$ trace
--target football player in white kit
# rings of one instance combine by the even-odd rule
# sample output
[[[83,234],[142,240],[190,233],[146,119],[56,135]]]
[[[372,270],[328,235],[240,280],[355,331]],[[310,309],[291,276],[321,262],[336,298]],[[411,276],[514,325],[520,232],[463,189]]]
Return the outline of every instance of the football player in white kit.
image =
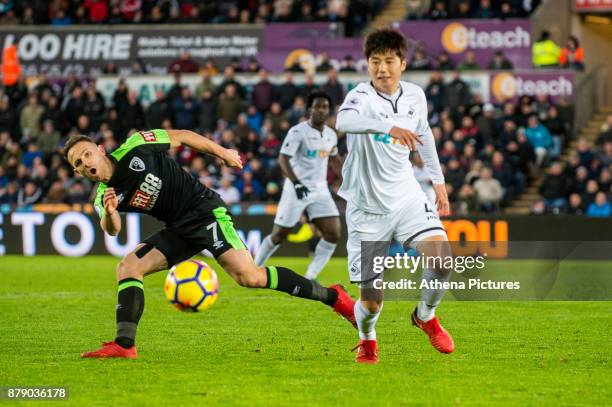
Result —
[[[347,201],[346,219],[348,230],[348,265],[351,282],[361,284],[361,299],[355,303],[355,315],[359,331],[357,363],[378,363],[378,347],[374,328],[382,307],[382,291],[372,287],[372,270],[361,270],[361,244],[366,241],[397,241],[414,248],[426,256],[440,256],[442,250],[448,250],[447,237],[439,218],[438,212],[444,215],[449,213],[449,202],[432,132],[429,126],[426,97],[422,89],[414,84],[400,80],[406,65],[406,41],[402,34],[392,29],[384,29],[371,32],[364,41],[364,50],[371,82],[361,83],[349,92],[339,110],[336,129],[347,134],[348,153],[343,168],[343,182],[338,194]],[[412,314],[412,323],[427,334],[433,346],[440,352],[449,353],[455,349],[452,339],[435,316],[435,310],[445,291],[441,289],[427,289],[422,291],[421,300]],[[410,151],[419,151],[435,190],[437,210],[433,208],[414,176],[409,158]],[[450,270],[424,268],[422,279],[437,282],[448,281]]]
[[[338,210],[329,190],[327,182],[328,161],[337,173],[341,173],[342,163],[337,150],[337,135],[333,129],[325,125],[330,113],[331,99],[326,93],[314,92],[308,97],[307,106],[310,116],[308,120],[298,124],[290,129],[284,141],[280,152],[279,163],[286,178],[271,234],[265,237],[255,259],[256,265],[263,266],[267,260],[278,248],[300,219],[302,213],[306,210],[310,221],[320,230],[322,236],[315,249],[314,256],[304,276],[309,279],[315,279],[327,263],[333,254],[340,236],[341,227]]]

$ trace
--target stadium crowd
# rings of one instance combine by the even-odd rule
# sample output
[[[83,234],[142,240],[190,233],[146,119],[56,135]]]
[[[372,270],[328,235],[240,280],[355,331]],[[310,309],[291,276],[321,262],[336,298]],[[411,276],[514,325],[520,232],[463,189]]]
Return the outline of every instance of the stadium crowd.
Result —
[[[211,24],[228,23],[246,24],[251,23],[328,21],[345,23],[348,30],[354,27],[362,27],[385,6],[386,0],[325,0],[319,1],[267,0],[233,0],[225,1],[203,0],[55,0],[51,1],[41,0],[0,0],[0,24],[49,24],[57,26],[65,26],[75,24],[180,24],[207,23]]]
[[[279,200],[282,177],[277,160],[282,141],[288,129],[306,117],[306,97],[317,88],[330,94],[335,109],[340,105],[347,90],[333,69],[329,70],[326,82],[317,86],[311,76],[307,76],[304,85],[295,85],[292,72],[287,72],[281,85],[271,84],[266,70],[260,70],[257,84],[247,87],[238,80],[232,67],[227,66],[217,87],[206,71],[194,91],[182,85],[180,73],[175,75],[175,83],[166,93],[159,91],[154,102],[145,108],[140,102],[137,93],[122,80],[118,84],[111,103],[107,103],[96,89],[95,79],[82,81],[71,75],[62,84],[51,82],[42,74],[30,89],[23,78],[15,85],[4,89],[0,96],[0,202],[24,206],[36,203],[85,203],[91,201],[93,186],[86,180],[75,176],[61,157],[61,147],[69,135],[76,133],[89,135],[111,152],[133,131],[152,128],[178,128],[195,130],[225,146],[238,149],[247,163],[243,172],[235,172],[221,165],[219,160],[182,148],[172,152],[176,159],[204,184],[217,190],[228,203]],[[543,95],[535,98],[524,96],[517,101],[495,105],[483,103],[479,95],[472,95],[460,72],[455,70],[452,80],[445,83],[440,72],[434,72],[426,89],[430,107],[430,122],[438,147],[454,212],[460,214],[498,211],[524,190],[526,181],[545,169],[552,162],[543,186],[544,211],[570,211],[573,193],[578,193],[585,208],[594,201],[608,200],[612,141],[601,136],[601,151],[592,151],[584,142],[579,142],[579,154],[561,176],[568,181],[570,169],[575,172],[576,181],[571,184],[577,188],[585,174],[589,181],[583,189],[563,188],[553,182],[554,177],[559,177],[556,159],[572,136],[573,107],[563,97],[555,104]],[[427,191],[430,187],[417,157],[414,158],[417,175]],[[339,179],[330,170],[329,179],[334,192],[339,186]]]
[[[587,140],[582,138],[578,139],[576,152],[570,155],[569,159],[566,163],[554,162],[549,168],[540,189],[542,197],[534,206],[532,212],[536,214],[551,213],[564,213],[597,217],[612,217],[612,115],[609,115],[593,147]]]

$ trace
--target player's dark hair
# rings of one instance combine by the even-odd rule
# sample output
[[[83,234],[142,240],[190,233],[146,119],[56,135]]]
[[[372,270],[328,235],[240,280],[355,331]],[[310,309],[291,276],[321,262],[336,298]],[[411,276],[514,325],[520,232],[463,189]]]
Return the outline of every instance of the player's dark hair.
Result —
[[[316,91],[318,92],[314,92],[309,95],[307,101],[307,106],[306,104],[307,109],[311,108],[315,100],[320,98],[322,99],[326,99],[328,102],[331,109],[332,105],[332,101],[330,96],[326,93],[321,91]]]
[[[364,47],[363,51],[367,60],[373,53],[386,53],[390,51],[394,53],[403,60],[406,59],[407,47],[406,39],[399,31],[387,28],[375,30],[366,36],[364,43]]]
[[[90,142],[95,144],[95,143],[92,138],[89,137],[84,135],[78,134],[70,136],[70,137],[64,146],[63,151],[64,158],[67,160],[69,150],[74,147],[77,143],[84,141]]]

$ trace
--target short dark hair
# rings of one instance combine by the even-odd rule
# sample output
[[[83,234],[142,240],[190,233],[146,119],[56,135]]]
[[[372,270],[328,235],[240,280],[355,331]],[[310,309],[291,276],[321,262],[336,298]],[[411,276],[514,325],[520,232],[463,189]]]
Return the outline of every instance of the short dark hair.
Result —
[[[76,134],[71,136],[70,137],[64,146],[63,150],[63,154],[65,159],[68,160],[68,154],[69,150],[73,148],[77,143],[85,141],[87,142],[94,143],[93,139],[85,135],[80,134]]]
[[[407,47],[406,39],[399,31],[387,28],[376,30],[367,35],[364,42],[364,47],[363,51],[367,60],[374,53],[383,53],[391,51],[403,60],[406,59]]]
[[[332,105],[332,101],[330,96],[326,93],[321,91],[317,91],[310,94],[308,97],[306,106],[308,109],[311,108],[315,100],[319,98],[327,100],[330,106],[331,109]]]

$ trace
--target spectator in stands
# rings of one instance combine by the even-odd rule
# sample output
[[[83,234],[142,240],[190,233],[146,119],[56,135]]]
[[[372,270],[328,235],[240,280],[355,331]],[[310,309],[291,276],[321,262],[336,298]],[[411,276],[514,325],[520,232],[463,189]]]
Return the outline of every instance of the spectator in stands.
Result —
[[[589,167],[591,163],[595,156],[592,150],[591,150],[589,142],[582,136],[578,141],[576,150],[578,154],[580,161],[580,165],[587,167]]]
[[[201,73],[202,80],[198,84],[196,87],[194,96],[199,101],[202,97],[204,92],[209,91],[215,94],[215,86],[212,81],[210,72],[207,70],[202,70]]]
[[[424,19],[427,15],[430,9],[430,0],[405,0],[406,8],[406,13],[405,20],[409,21],[416,20],[420,20]]]
[[[506,58],[502,50],[497,50],[489,63],[486,68],[489,70],[513,70],[514,66],[510,60]]]
[[[559,47],[550,37],[550,32],[546,30],[541,32],[538,41],[534,42],[532,46],[532,62],[535,68],[555,68],[559,66],[559,60],[561,52]]]
[[[462,70],[460,71],[473,70],[479,70],[481,69],[476,60],[476,57],[474,51],[467,51],[464,60],[458,64],[457,69]]]
[[[456,212],[457,215],[464,216],[478,212],[479,206],[478,197],[476,191],[472,185],[468,184],[463,184],[456,195],[457,195],[457,199]]]
[[[103,23],[107,19],[109,10],[108,9],[108,4],[106,0],[85,0],[83,5],[88,13],[88,18],[90,22],[94,23],[99,24]]]
[[[331,98],[332,104],[330,107],[332,112],[334,111],[335,107],[340,106],[344,98],[344,86],[339,82],[337,77],[337,73],[335,69],[332,68],[327,71],[327,83],[326,81],[320,89],[327,94]]]
[[[19,188],[17,182],[9,182],[5,188],[0,188],[0,203],[5,204],[17,204],[19,195]]]
[[[13,132],[16,121],[16,114],[15,109],[12,108],[10,102],[8,95],[2,95],[0,98],[0,133],[5,132]]]
[[[604,124],[602,124],[601,130],[597,138],[596,143],[597,146],[603,146],[606,142],[611,141],[612,143],[612,115],[608,115]],[[0,112],[2,111],[1,109],[2,105],[0,103]],[[1,124],[1,119],[0,122]]]
[[[480,173],[480,178],[474,182],[474,188],[478,197],[478,202],[481,210],[488,213],[499,211],[500,202],[503,196],[503,190],[499,181],[493,178],[493,174],[491,169],[487,167],[483,167]]]
[[[59,142],[61,137],[59,132],[55,130],[54,122],[51,120],[45,120],[43,123],[43,129],[40,135],[37,140],[37,149],[44,153],[45,155],[50,156],[50,154],[58,150]]]
[[[306,110],[304,98],[301,96],[297,96],[294,101],[293,106],[287,111],[289,124],[292,126],[296,125],[299,122],[306,116]]]
[[[453,18],[464,19],[471,18],[472,16],[471,3],[469,0],[459,0],[458,2],[454,2],[456,3],[456,7],[453,13]]]
[[[495,115],[495,110],[494,106],[490,103],[483,104],[482,113],[477,119],[476,122],[476,127],[478,130],[479,135],[484,143],[493,143],[497,134],[494,115]]]
[[[198,128],[204,132],[211,131],[214,129],[216,122],[216,116],[218,107],[218,103],[215,97],[213,90],[207,88],[203,93],[200,99],[198,99],[199,109],[199,121],[198,119],[199,124]]]
[[[441,71],[453,70],[455,67],[453,63],[450,59],[449,55],[446,51],[442,51],[439,55],[438,53],[437,62],[437,69]]]
[[[246,96],[246,91],[243,85],[236,79],[234,70],[232,66],[227,66],[224,70],[224,79],[221,83],[217,89],[217,95],[219,96],[225,93],[226,87],[231,84],[234,88],[234,92],[240,99],[244,100]]]
[[[254,178],[251,171],[242,171],[240,179],[236,182],[236,186],[241,196],[241,201],[260,201],[264,195],[264,191],[263,187],[258,180]]]
[[[546,205],[543,200],[539,200],[538,199],[532,208],[531,213],[533,215],[542,215],[546,213]]]
[[[144,111],[139,101],[136,92],[131,89],[128,93],[127,103],[122,108],[118,109],[118,114],[121,125],[121,130],[124,134],[115,134],[117,141],[123,141],[127,136],[126,132],[131,129],[140,129],[144,128]],[[180,128],[188,128],[186,127],[177,127]]]
[[[540,188],[540,192],[548,209],[554,213],[558,213],[566,208],[567,204],[567,197],[569,190],[568,180],[564,175],[562,165],[558,162],[554,162],[550,167],[546,176]]]
[[[431,70],[432,66],[431,62],[422,49],[418,47],[414,52],[409,62],[408,67],[409,70]]]
[[[499,18],[503,20],[504,20],[517,17],[517,11],[512,5],[510,1],[502,1],[500,8]]]
[[[38,96],[33,92],[28,98],[28,104],[21,110],[20,117],[20,122],[21,132],[26,141],[32,139],[36,140],[40,132],[40,127],[41,119],[45,109],[38,101]]]
[[[475,9],[472,15],[473,18],[482,19],[493,19],[498,18],[498,13],[494,9],[491,4],[491,0],[480,0],[479,7]]]
[[[270,110],[265,116],[265,120],[270,122],[271,126],[271,131],[276,135],[283,135],[287,132],[289,128],[289,124],[288,120],[287,113],[283,111],[279,103],[275,101],[271,106]]]
[[[607,140],[604,144],[601,152],[598,154],[597,159],[601,162],[604,167],[609,167],[612,163],[612,140]]]
[[[575,215],[583,215],[585,211],[581,196],[577,193],[572,193],[569,197],[569,201],[567,211],[568,214]]]
[[[449,18],[449,14],[446,8],[446,1],[442,0],[435,0],[433,7],[430,12],[429,17],[430,19],[435,21],[440,20],[444,20]]]
[[[42,194],[42,190],[32,181],[28,181],[25,186],[19,189],[18,194],[17,201],[17,205],[20,209],[34,204],[38,202]]]
[[[534,114],[528,117],[528,126],[525,130],[525,134],[531,145],[532,145],[536,155],[536,164],[541,167],[550,154],[550,151],[553,145],[553,140],[549,131],[539,121],[537,115]]]
[[[65,10],[61,9],[59,9],[55,15],[51,20],[51,25],[56,26],[67,26],[72,24],[72,21],[70,17],[66,14]]]
[[[171,110],[170,102],[167,98],[163,90],[159,89],[156,93],[156,97],[155,101],[150,104],[146,110],[145,115],[145,124],[146,128],[151,129],[157,129],[161,127],[163,120],[171,116],[170,108]]]
[[[243,103],[242,99],[237,92],[236,88],[233,83],[228,83],[223,94],[219,98],[217,113],[218,118],[223,120],[231,125],[235,124],[239,115],[243,108]]]
[[[459,190],[463,184],[465,179],[465,172],[461,166],[459,160],[454,157],[448,161],[445,176],[446,183],[450,184],[453,188],[453,190]]]
[[[452,112],[457,113],[464,113],[465,107],[471,102],[471,93],[469,87],[466,82],[462,80],[460,71],[455,71],[453,74],[453,80],[448,84],[446,86],[444,95],[445,99],[445,105],[450,107]]]
[[[182,129],[195,129],[197,116],[199,112],[199,107],[196,100],[192,97],[190,88],[186,87],[182,89],[181,97],[177,98],[172,102],[172,106],[174,113],[173,124],[175,128]]]
[[[347,54],[341,62],[340,72],[357,72],[357,70],[355,67],[355,62],[352,56],[353,55]]]
[[[590,217],[608,217],[612,216],[612,206],[608,200],[604,192],[598,192],[595,198],[595,201],[590,204],[585,214]]]
[[[285,75],[284,81],[278,88],[278,100],[283,110],[288,110],[293,105],[294,101],[300,94],[300,90],[298,86],[294,83],[293,78],[293,74],[290,72],[286,72]]]
[[[168,73],[197,73],[199,69],[199,64],[191,58],[190,54],[186,51],[182,51],[178,59],[173,61],[169,64],[167,69]]]
[[[223,201],[228,205],[231,205],[240,201],[240,193],[238,189],[231,184],[231,179],[225,177],[220,180],[219,187],[216,191],[220,196]]]
[[[270,107],[275,97],[275,89],[273,84],[269,81],[268,72],[263,69],[258,72],[259,77],[259,81],[254,85],[252,92],[252,97],[253,103],[258,110],[263,113],[267,111]]]
[[[568,39],[565,47],[561,49],[560,57],[559,61],[562,68],[567,68],[577,70],[584,70],[584,63],[583,48],[580,46],[578,38],[574,36],[570,36]]]
[[[428,102],[432,104],[434,112],[439,112],[443,109],[444,105],[444,97],[445,87],[443,78],[441,72],[436,71],[431,74],[430,80],[428,84],[425,89],[425,92]]]
[[[327,52],[323,52],[318,56],[318,60],[316,68],[316,72],[327,72],[331,69],[333,69],[333,67],[330,62],[328,53]]]

